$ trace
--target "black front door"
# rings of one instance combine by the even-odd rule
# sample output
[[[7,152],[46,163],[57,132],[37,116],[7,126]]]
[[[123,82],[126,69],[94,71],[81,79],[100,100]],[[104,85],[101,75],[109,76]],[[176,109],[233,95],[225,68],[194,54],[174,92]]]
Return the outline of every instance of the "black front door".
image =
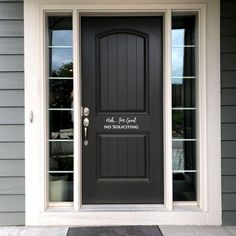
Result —
[[[83,107],[89,108],[89,115],[86,109],[83,119],[89,119],[89,124],[83,123],[83,151],[82,155],[83,177],[82,199],[83,204],[109,204],[128,203],[132,204],[151,203],[163,203],[163,100],[162,77],[162,17],[82,17],[81,24],[82,39],[81,43],[82,53],[82,97]]]

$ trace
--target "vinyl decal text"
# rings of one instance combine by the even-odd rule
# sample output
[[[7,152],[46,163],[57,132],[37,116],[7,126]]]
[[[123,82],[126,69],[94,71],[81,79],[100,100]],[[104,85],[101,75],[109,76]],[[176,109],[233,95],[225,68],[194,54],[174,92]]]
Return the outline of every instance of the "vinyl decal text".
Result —
[[[121,117],[116,118],[112,117],[107,117],[105,121],[104,129],[139,129],[139,125],[135,124],[137,123],[137,118],[135,117],[131,118],[129,117],[125,118]]]

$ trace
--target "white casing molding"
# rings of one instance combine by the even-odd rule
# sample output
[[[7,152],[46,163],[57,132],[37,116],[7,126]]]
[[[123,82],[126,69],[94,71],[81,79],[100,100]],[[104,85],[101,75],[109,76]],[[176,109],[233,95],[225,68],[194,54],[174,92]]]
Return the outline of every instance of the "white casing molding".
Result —
[[[220,106],[220,0],[131,0],[102,0],[98,2],[94,0],[24,0],[25,75],[25,139],[26,145],[25,149],[26,195],[26,225],[140,225],[221,225],[221,158],[220,141],[221,137]],[[80,44],[80,30],[79,26],[80,14],[123,15],[134,14],[138,15],[161,14],[164,20],[164,41],[163,76],[164,108],[163,112],[164,126],[164,205],[131,205],[85,206],[81,204],[81,185],[82,181],[80,125],[81,121],[80,110],[81,105]],[[74,187],[74,205],[48,205],[47,188],[47,150],[46,93],[47,95],[45,72],[45,12],[69,12],[73,17],[73,49],[74,73],[75,107],[79,108],[74,112],[75,128]],[[198,13],[199,19],[199,50],[198,117],[198,141],[199,170],[198,183],[198,203],[181,204],[179,203],[173,204],[172,195],[172,176],[171,91],[171,11],[193,11]],[[29,114],[33,111],[34,119],[30,124]]]

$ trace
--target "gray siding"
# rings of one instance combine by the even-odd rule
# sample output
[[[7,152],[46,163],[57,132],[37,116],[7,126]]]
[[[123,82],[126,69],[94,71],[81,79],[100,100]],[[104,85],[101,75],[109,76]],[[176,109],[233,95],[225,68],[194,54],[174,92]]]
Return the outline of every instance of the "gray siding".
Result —
[[[24,60],[23,55],[24,51],[23,24],[23,1],[0,0],[0,225],[22,225],[25,221],[25,217],[24,213],[25,209],[25,201],[24,156],[24,89]]]
[[[223,221],[223,225],[236,225],[236,26],[236,0],[221,0],[221,97],[222,127],[222,199]]]

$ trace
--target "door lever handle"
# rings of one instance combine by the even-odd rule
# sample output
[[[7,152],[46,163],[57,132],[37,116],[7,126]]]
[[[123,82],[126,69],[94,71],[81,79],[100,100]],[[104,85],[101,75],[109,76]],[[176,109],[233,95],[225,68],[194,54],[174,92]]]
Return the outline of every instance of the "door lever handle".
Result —
[[[88,118],[84,118],[83,123],[84,126],[87,127],[89,126],[89,119]]]
[[[88,144],[88,132],[89,120],[90,119],[86,118],[83,120],[84,130],[84,145],[87,146]]]
[[[86,127],[84,127],[84,145],[87,146],[88,144],[88,128]]]

